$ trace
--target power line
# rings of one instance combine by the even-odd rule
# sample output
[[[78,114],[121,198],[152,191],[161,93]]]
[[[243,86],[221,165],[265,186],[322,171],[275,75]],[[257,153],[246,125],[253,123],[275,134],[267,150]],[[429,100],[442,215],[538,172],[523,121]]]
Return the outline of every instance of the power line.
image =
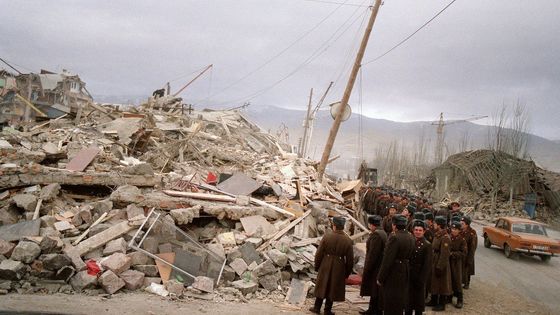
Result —
[[[282,55],[291,48],[304,38],[306,37],[316,29],[339,10],[343,4],[339,5],[331,12],[314,26],[299,37],[285,48],[270,58],[262,64],[253,70],[249,72],[240,78],[224,88],[218,92],[211,95],[208,99],[209,99],[223,93],[224,92],[237,84],[263,68]],[[344,3],[348,2],[350,0],[346,0]]]
[[[331,1],[319,0],[305,0],[303,1],[312,2],[320,3],[333,4],[338,4],[346,6],[364,7],[368,7],[367,5],[355,4],[343,3]]]
[[[362,63],[362,66],[375,62],[382,58],[403,44],[411,38],[417,33],[425,27],[434,20],[440,15],[448,8],[454,3],[458,0],[453,0],[448,4],[441,10],[435,15],[421,26],[418,29],[391,48],[384,53],[375,58],[364,63]]]

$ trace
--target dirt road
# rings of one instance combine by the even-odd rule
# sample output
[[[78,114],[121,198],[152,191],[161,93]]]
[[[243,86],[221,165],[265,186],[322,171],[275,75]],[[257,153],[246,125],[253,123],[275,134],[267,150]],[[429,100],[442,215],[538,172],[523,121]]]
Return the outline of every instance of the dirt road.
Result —
[[[459,310],[449,305],[445,313],[474,315],[483,314],[502,314],[506,315],[517,314],[560,314],[560,258],[554,258],[548,263],[542,263],[539,258],[524,257],[514,260],[505,258],[501,250],[496,248],[488,249],[482,246],[481,225],[474,225],[479,233],[479,246],[476,257],[477,269],[469,290],[465,290],[465,307]],[[249,303],[217,302],[198,300],[178,300],[174,301],[145,293],[119,293],[108,299],[100,296],[72,295],[57,294],[53,295],[34,295],[12,294],[0,296],[0,314],[19,312],[26,313],[30,312],[60,314],[129,314],[133,315],[150,314],[237,314],[242,315],[307,314],[306,309],[312,305],[312,299],[307,299],[306,306],[300,308],[269,300],[251,299]],[[357,314],[360,307],[365,305],[354,305],[347,303],[335,303],[334,310],[337,314]],[[428,308],[426,314],[441,314],[433,312]]]

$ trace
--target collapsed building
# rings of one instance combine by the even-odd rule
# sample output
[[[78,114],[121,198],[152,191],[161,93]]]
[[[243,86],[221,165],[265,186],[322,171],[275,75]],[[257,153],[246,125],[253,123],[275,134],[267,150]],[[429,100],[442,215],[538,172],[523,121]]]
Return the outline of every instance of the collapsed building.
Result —
[[[12,75],[4,70],[0,75],[0,114],[5,121],[10,121],[12,125],[18,122],[24,122],[33,121],[39,118],[45,119],[49,118],[53,119],[68,114],[74,116],[79,115],[80,111],[89,104],[93,102],[93,98],[87,90],[86,85],[80,78],[80,77],[65,70],[61,73],[55,73],[45,70],[41,70],[40,73],[32,73],[16,75]]]
[[[339,215],[347,217],[347,234],[358,243],[368,233],[355,208],[361,182],[341,183],[338,187],[330,179],[318,180],[315,161],[298,158],[288,147],[234,110],[218,111],[185,109],[180,98],[165,96],[151,99],[139,107],[125,109],[89,104],[79,119],[59,118],[27,125],[24,131],[6,127],[0,134],[0,288],[6,292],[102,292],[111,294],[123,290],[145,289],[164,296],[188,296],[207,299],[245,300],[255,295],[301,305],[310,291],[317,275],[312,264],[321,236],[328,231],[329,217]],[[357,258],[363,262],[364,246],[357,246]]]
[[[441,165],[433,170],[426,187],[432,190],[431,196],[438,200],[449,198],[452,194],[463,195],[465,199],[474,206],[473,210],[480,210],[481,219],[493,219],[497,216],[504,214],[533,217],[538,216],[546,221],[557,217],[560,213],[560,174],[540,168],[532,161],[520,159],[506,153],[489,150],[475,150],[452,155]],[[541,211],[534,212],[537,205]]]

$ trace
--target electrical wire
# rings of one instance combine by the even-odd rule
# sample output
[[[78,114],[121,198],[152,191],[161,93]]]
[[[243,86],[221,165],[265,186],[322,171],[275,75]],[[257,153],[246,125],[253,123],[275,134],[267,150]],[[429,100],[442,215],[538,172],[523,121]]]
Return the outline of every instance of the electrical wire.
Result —
[[[359,101],[359,136],[358,143],[361,161],[365,160],[364,159],[364,152],[363,131],[363,82],[362,69],[360,66],[359,73],[359,89],[358,93]]]
[[[0,62],[1,61],[9,67],[14,70],[20,74],[22,74],[22,72],[21,72],[17,69],[11,65],[11,64],[4,60],[5,59],[0,58]]]
[[[308,30],[291,43],[285,48],[276,54],[271,57],[262,64],[227,86],[218,92],[212,95],[207,99],[209,99],[221,94],[244,80],[265,67],[276,59],[283,55],[283,54],[294,46],[310,34],[315,30],[338,11],[343,5],[339,5],[325,17],[321,20],[314,26]],[[344,3],[348,2],[350,0],[346,0]]]
[[[245,96],[231,101],[221,102],[215,105],[220,105],[230,103],[234,103],[242,101],[247,101],[252,99],[273,88],[293,75],[298,72],[329,49],[333,43],[337,41],[351,26],[363,16],[367,13],[366,9],[345,28],[337,35],[338,32],[351,20],[355,13],[360,11],[356,10],[324,43],[320,46],[303,62],[294,70],[272,84],[251,94]],[[366,2],[368,0],[364,0],[362,3]],[[332,43],[328,43],[331,41],[332,39]]]
[[[318,0],[305,0],[303,1],[312,2],[320,3],[333,4],[338,4],[346,6],[364,7],[368,7],[366,5],[352,4],[336,2],[332,1]]]
[[[364,63],[362,63],[362,66],[375,62],[382,58],[396,49],[407,41],[429,24],[434,20],[446,10],[454,3],[458,0],[453,0],[448,4],[441,10],[435,15],[421,26],[415,31],[411,34],[402,40],[394,46],[379,56]]]

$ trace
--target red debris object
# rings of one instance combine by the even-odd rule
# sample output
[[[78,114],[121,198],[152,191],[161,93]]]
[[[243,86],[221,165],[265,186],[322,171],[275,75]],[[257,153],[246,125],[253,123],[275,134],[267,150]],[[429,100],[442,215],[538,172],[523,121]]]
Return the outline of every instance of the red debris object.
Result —
[[[362,281],[362,277],[361,276],[356,274],[352,274],[346,279],[345,283],[348,285],[361,285]]]
[[[89,275],[95,276],[101,272],[101,269],[95,260],[91,259],[86,262],[87,271]]]
[[[217,177],[214,173],[210,172],[209,171],[207,176],[206,183],[209,184],[214,184],[214,186],[217,182]]]

